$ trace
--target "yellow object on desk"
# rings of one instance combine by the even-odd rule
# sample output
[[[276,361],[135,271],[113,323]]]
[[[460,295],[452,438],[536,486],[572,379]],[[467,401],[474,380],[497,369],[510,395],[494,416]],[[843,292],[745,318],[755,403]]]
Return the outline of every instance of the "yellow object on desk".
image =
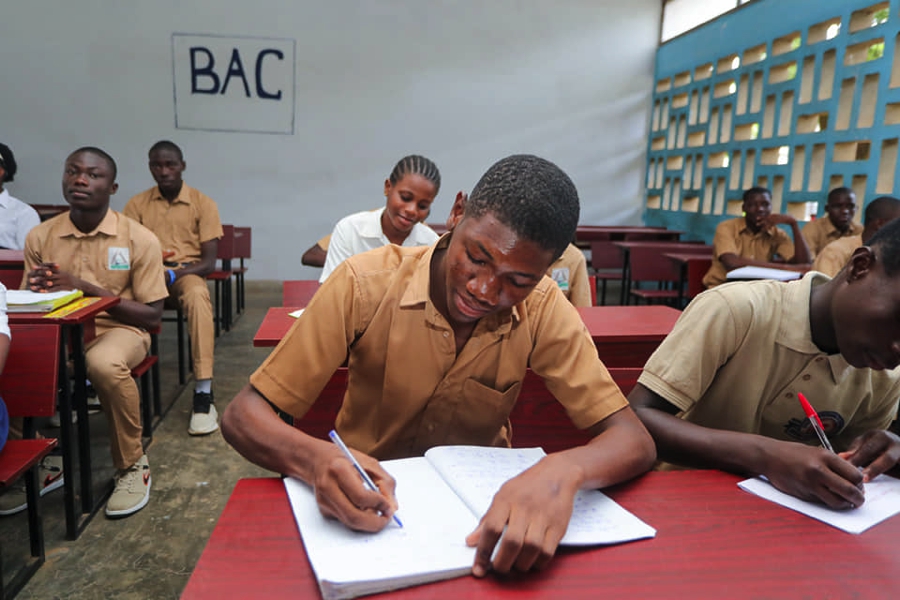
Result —
[[[7,295],[7,312],[48,312],[68,304],[84,295],[80,289],[46,293],[33,292],[26,290],[8,290]]]
[[[83,297],[58,308],[55,310],[44,315],[44,318],[58,318],[66,316],[75,312],[100,300],[100,297]]]

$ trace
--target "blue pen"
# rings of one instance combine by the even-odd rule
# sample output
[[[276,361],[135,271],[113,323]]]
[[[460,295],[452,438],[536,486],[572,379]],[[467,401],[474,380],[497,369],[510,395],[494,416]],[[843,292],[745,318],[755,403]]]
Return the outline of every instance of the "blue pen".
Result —
[[[380,493],[380,489],[378,488],[352,454],[348,448],[335,430],[330,430],[329,435],[330,439],[335,443],[352,464],[359,474],[362,479],[365,486],[371,491]],[[401,529],[403,525],[395,513],[392,518]]]

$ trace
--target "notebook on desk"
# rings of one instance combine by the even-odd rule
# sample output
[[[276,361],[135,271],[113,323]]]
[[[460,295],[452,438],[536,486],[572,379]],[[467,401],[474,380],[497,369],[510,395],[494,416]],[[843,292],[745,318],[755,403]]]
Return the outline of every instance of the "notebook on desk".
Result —
[[[802,277],[802,273],[790,270],[752,266],[746,266],[729,271],[726,276],[727,280],[748,280],[769,279],[781,281],[789,281],[798,279]]]
[[[351,598],[470,574],[476,550],[465,545],[465,537],[474,530],[502,484],[540,460],[545,454],[541,448],[516,449],[463,446],[445,446],[430,449],[424,457],[386,461],[381,464],[395,479],[402,528],[392,522],[382,531],[374,534],[351,531],[341,523],[324,518],[320,513],[311,487],[293,478],[285,478],[285,485],[303,542],[322,594],[326,600]],[[578,492],[569,526],[560,544],[574,546],[613,544],[655,536],[655,530],[600,492],[591,490]]]
[[[83,296],[83,292],[79,290],[66,290],[55,292],[38,293],[27,290],[7,290],[7,312],[48,312],[65,305]]]

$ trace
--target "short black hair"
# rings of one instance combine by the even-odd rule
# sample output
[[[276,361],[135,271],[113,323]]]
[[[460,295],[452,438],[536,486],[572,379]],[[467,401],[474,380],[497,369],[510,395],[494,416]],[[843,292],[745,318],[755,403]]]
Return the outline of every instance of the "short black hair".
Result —
[[[837,196],[841,194],[846,194],[851,195],[855,197],[855,192],[851,188],[845,187],[839,187],[833,189],[828,193],[827,198],[827,203],[830,203]]]
[[[881,262],[887,275],[891,277],[895,276],[900,270],[900,219],[894,219],[881,228],[868,242],[868,246],[873,249],[877,260]]]
[[[8,182],[12,182],[17,171],[17,164],[11,150],[7,145],[0,143],[0,161],[5,174],[1,183]]]
[[[890,196],[881,196],[869,202],[866,207],[864,215],[864,224],[874,223],[875,221],[889,219],[900,210],[900,199]]]
[[[183,153],[179,146],[168,140],[161,140],[152,145],[148,153],[148,158],[155,152],[159,150],[167,150],[172,151],[177,154],[179,160],[183,162]]]
[[[440,190],[441,178],[439,170],[433,161],[421,155],[408,155],[398,161],[389,175],[389,180],[392,185],[395,184],[407,174],[415,174],[420,175],[434,184],[436,193]]]
[[[580,208],[577,190],[570,178],[553,162],[531,155],[513,155],[499,161],[489,168],[472,190],[465,208],[464,218],[482,216],[488,212],[519,235],[554,253],[554,260],[560,256],[573,238],[578,221]]]
[[[108,165],[112,171],[113,181],[115,181],[117,174],[117,166],[115,160],[106,152],[98,147],[88,146],[84,146],[70,153],[67,158],[70,158],[76,154],[85,153],[93,154],[103,159]]]
[[[768,188],[756,186],[757,187],[752,187],[743,192],[742,199],[743,202],[747,202],[750,196],[754,195],[761,194],[767,195],[771,200],[772,194]]]

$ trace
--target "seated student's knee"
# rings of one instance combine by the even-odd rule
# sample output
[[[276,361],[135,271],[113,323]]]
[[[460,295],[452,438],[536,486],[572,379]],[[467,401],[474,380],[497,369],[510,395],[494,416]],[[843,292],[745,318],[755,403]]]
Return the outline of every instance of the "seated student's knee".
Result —
[[[210,302],[210,296],[206,280],[196,275],[187,275],[184,282],[180,287],[178,298],[180,303],[184,307],[196,302]]]

